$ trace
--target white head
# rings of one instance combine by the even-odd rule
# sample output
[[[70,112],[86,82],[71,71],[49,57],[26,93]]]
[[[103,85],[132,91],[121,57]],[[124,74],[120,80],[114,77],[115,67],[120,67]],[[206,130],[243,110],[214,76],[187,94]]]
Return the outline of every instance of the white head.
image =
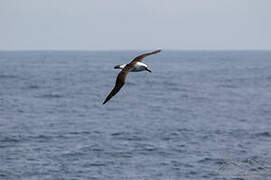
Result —
[[[114,69],[122,69],[127,65],[125,64],[121,64],[123,65],[118,65],[114,66]]]

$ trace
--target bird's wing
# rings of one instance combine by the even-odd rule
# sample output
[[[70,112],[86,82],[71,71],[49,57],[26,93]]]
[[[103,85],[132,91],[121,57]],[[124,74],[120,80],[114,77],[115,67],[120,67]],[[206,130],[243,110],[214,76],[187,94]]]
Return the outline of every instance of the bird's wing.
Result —
[[[141,62],[143,59],[144,58],[147,56],[158,53],[162,50],[161,49],[148,53],[143,54],[138,56],[133,59],[130,63],[131,64],[138,62]]]
[[[149,53],[143,54],[135,58],[128,64],[125,67],[118,75],[116,81],[115,86],[110,93],[106,98],[104,102],[102,103],[104,104],[110,100],[115,94],[117,94],[122,87],[125,83],[126,77],[128,73],[128,72],[132,71],[135,67],[136,62],[140,62],[145,57],[154,54],[159,53],[161,51],[160,49]]]
[[[122,87],[125,83],[126,77],[129,71],[130,71],[134,68],[130,66],[129,68],[128,64],[118,75],[116,81],[115,86],[112,90],[109,95],[108,95],[103,103],[104,104],[108,101],[116,94],[117,94]]]

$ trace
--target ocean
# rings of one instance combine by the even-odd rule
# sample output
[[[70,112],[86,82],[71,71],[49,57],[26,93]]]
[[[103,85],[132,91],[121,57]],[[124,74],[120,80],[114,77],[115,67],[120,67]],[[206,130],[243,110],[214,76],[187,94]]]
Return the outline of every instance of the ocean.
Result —
[[[127,63],[136,56],[147,51],[18,51],[0,52],[0,180],[123,180],[232,180],[271,179],[271,51],[165,51],[145,58],[143,62],[149,66],[152,72],[129,72],[126,83],[119,93],[106,104],[102,105],[105,98],[114,86],[116,77],[119,71],[113,68],[115,65]]]

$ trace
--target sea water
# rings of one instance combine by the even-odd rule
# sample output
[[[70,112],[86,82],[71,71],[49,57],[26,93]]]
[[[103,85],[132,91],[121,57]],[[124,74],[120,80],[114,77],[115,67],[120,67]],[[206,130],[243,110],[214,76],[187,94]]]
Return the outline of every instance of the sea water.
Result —
[[[58,180],[62,179],[73,180],[79,179],[98,180],[120,180],[124,179],[135,180],[182,180],[257,179],[266,180],[271,179],[271,51],[165,51],[145,58],[143,62],[147,64],[152,72],[132,72],[127,75],[126,83],[117,95],[104,105],[102,103],[113,87],[119,70],[113,69],[115,65],[127,63],[136,56],[147,51],[29,51],[0,52],[0,180]]]

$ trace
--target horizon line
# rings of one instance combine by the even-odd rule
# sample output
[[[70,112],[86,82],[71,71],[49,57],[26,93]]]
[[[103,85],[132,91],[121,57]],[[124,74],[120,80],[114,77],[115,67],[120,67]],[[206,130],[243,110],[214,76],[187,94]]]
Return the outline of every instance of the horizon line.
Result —
[[[65,52],[71,51],[76,52],[74,51],[81,52],[88,52],[101,51],[99,52],[108,51],[147,51],[151,50],[160,49],[163,51],[271,51],[271,49],[232,49],[196,49],[198,48],[193,49],[189,48],[190,49],[165,48],[166,49],[160,48],[154,48],[152,49],[0,49],[0,52],[46,52],[44,51]]]

